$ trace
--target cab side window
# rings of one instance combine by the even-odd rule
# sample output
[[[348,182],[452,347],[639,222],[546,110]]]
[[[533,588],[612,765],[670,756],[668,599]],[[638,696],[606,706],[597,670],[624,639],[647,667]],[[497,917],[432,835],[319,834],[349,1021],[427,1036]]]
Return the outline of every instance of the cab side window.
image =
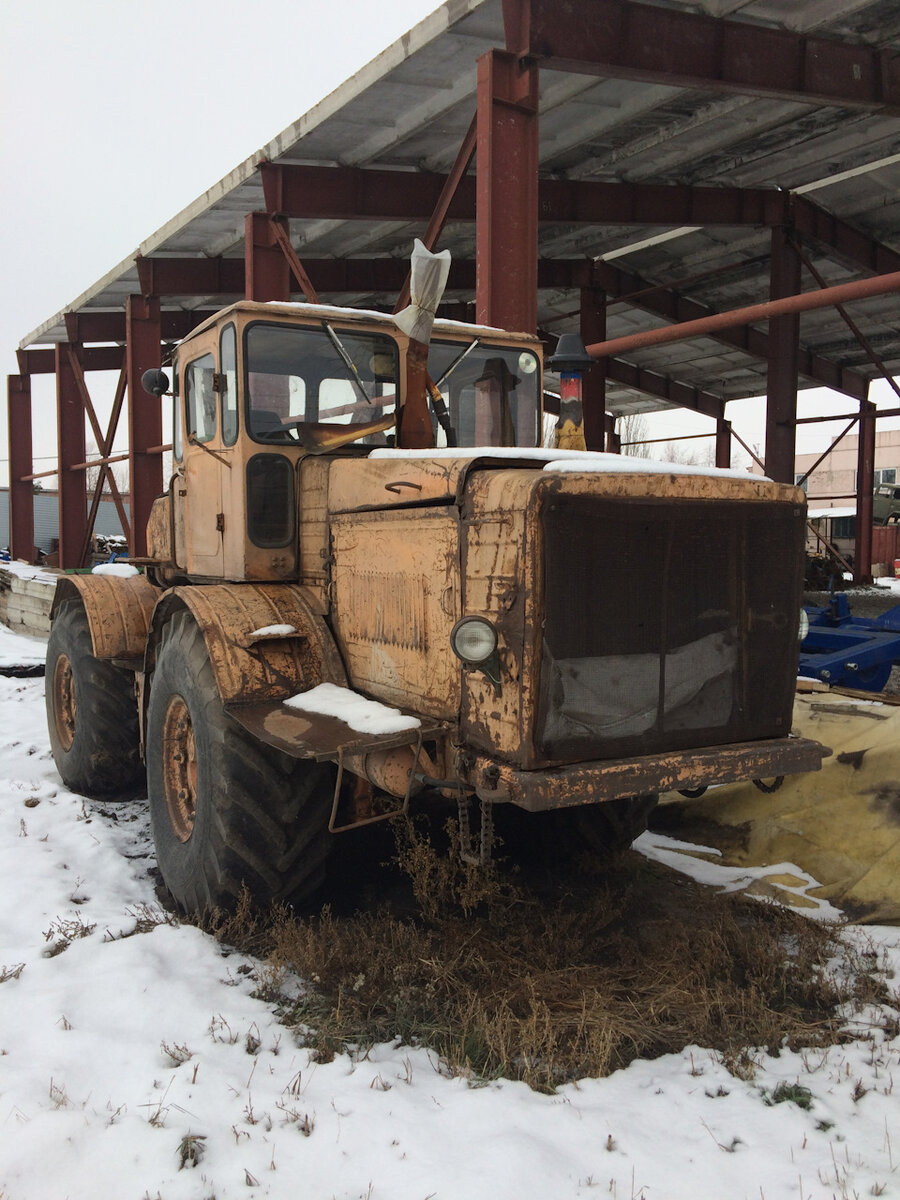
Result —
[[[207,354],[188,364],[184,378],[187,429],[186,433],[189,441],[192,435],[198,442],[209,442],[216,434],[216,394],[214,388],[214,358],[212,354]]]
[[[238,426],[236,353],[236,334],[234,325],[228,325],[222,333],[220,343],[220,387],[222,434],[223,446],[233,446],[237,438]]]

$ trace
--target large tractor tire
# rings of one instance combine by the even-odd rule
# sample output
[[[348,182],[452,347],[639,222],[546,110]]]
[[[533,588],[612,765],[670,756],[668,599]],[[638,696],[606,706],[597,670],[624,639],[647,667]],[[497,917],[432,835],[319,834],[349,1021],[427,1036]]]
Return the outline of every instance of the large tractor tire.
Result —
[[[151,688],[147,725],[146,752],[151,821],[160,873],[177,904],[186,912],[233,908],[244,885],[258,903],[304,898],[321,884],[332,839],[327,829],[334,784],[332,765],[291,758],[258,742],[227,717],[218,693],[204,638],[190,614],[180,612],[167,626],[157,657]]]
[[[64,602],[53,620],[46,659],[45,688],[49,735],[53,757],[65,785],[74,791],[91,797],[131,790],[142,778],[143,766],[140,757],[138,714],[132,676],[109,662],[94,657],[86,612],[78,600]]]
[[[554,869],[567,867],[581,860],[589,859],[602,863],[617,857],[626,851],[637,837],[646,830],[649,816],[658,802],[656,794],[620,798],[615,800],[530,814],[511,805],[497,805],[494,810],[495,827],[501,843],[500,854],[512,861],[520,860]]]
[[[618,798],[614,800],[562,810],[554,815],[558,818],[557,835],[567,851],[585,853],[598,858],[614,857],[628,850],[636,838],[646,831],[649,817],[659,801],[656,794]]]

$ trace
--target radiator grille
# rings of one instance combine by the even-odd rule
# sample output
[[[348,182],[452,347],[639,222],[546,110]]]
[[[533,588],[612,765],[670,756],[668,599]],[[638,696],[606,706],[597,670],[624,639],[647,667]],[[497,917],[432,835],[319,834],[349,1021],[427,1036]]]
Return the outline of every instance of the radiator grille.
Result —
[[[544,632],[535,746],[546,761],[572,761],[675,750],[786,734],[789,729],[795,676],[803,546],[803,514],[795,505],[730,502],[635,501],[556,495],[545,505],[542,516],[544,569]]]

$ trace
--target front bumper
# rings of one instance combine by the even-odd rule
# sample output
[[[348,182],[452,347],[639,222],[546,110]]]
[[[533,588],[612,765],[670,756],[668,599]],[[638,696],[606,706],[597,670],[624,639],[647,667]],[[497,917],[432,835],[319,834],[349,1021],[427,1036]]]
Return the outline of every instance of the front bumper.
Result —
[[[530,771],[522,771],[482,755],[476,761],[467,781],[482,800],[497,803],[511,803],[533,812],[607,801],[622,797],[696,788],[753,779],[769,779],[773,777],[819,770],[824,757],[831,756],[831,750],[810,739],[792,737],[711,747]]]

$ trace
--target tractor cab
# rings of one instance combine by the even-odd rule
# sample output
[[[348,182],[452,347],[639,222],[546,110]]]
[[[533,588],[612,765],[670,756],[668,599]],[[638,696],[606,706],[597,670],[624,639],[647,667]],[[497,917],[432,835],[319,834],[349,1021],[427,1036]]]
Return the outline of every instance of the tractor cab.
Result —
[[[410,391],[408,353],[411,343],[389,315],[304,304],[270,304],[242,301],[211,317],[180,344],[174,360],[173,473],[167,496],[156,504],[148,532],[148,551],[162,582],[228,580],[290,580],[298,578],[300,477],[307,460],[327,454],[366,456],[372,448],[398,445],[397,419]],[[497,446],[533,448],[541,443],[541,377],[538,341],[479,327],[436,320],[429,348],[426,385],[433,447]],[[149,372],[145,387],[159,396],[169,389],[162,372]]]

